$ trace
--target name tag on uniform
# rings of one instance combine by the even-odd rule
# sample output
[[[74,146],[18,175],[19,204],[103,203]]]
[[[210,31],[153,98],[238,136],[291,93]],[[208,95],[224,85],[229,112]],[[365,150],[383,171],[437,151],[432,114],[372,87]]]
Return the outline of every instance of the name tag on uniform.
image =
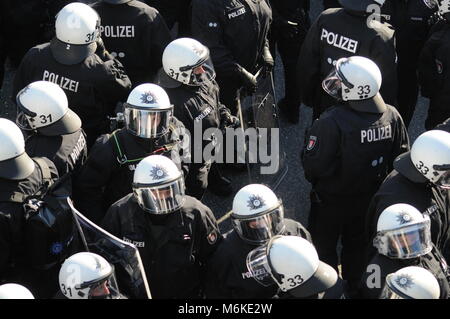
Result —
[[[234,8],[228,11],[227,12],[227,16],[229,20],[230,20],[237,17],[242,15],[246,13],[246,10],[244,6],[236,8]]]

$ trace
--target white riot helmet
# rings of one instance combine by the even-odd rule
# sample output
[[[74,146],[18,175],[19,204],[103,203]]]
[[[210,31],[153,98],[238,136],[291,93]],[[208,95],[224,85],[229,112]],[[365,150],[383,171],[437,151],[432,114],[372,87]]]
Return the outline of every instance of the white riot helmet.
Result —
[[[1,145],[0,150],[0,178],[15,180],[19,180],[24,179],[30,175],[34,171],[35,165],[31,158],[27,154],[25,151],[25,145],[24,136],[18,126],[8,119],[0,118],[0,141]]]
[[[289,291],[291,295],[301,298],[312,296],[328,289],[335,285],[338,279],[336,271],[330,266],[320,261],[316,250],[313,245],[303,238],[295,236],[275,236],[265,245],[259,247],[249,252],[246,259],[247,267],[255,280],[264,286],[269,286],[276,283],[283,292]]]
[[[371,60],[367,58],[359,56],[354,56],[347,58],[342,58],[337,61],[334,70],[323,80],[322,85],[323,89],[331,96],[339,101],[348,101],[351,107],[359,111],[381,113],[385,111],[386,107],[379,93],[382,81],[382,77],[379,67]]]
[[[198,41],[190,38],[180,38],[173,41],[167,45],[163,53],[162,62],[164,72],[159,73],[160,84],[165,87],[176,87],[180,85],[180,83],[192,86],[199,86],[203,83],[210,81],[215,78],[215,71],[210,56],[209,49]]]
[[[25,287],[21,285],[13,283],[10,283],[6,284],[0,285],[0,299],[35,299],[32,293]]]
[[[438,282],[434,275],[429,271],[421,267],[413,266],[408,266],[386,276],[386,283],[380,295],[380,299],[439,299],[440,293],[440,287]]]
[[[96,11],[86,4],[79,2],[75,2],[67,5],[60,10],[56,17],[55,27],[56,31],[56,38],[52,39],[51,46],[52,54],[57,61],[63,64],[71,65],[79,63],[96,51],[97,47],[96,42],[99,32],[100,22],[100,18]]]
[[[411,205],[405,204],[395,204],[386,208],[381,214],[378,219],[377,228],[377,233],[373,241],[374,248],[377,248],[379,253],[393,259],[406,259],[415,258],[429,253],[432,249],[430,225],[430,220],[428,215],[424,215]]]
[[[90,252],[81,252],[73,255],[65,260],[59,272],[59,283],[61,292],[69,299],[114,299],[119,298],[120,294],[118,288],[115,276],[114,267],[105,259],[101,256]]]
[[[146,211],[153,214],[165,214],[173,212],[181,208],[185,200],[185,188],[183,175],[172,160],[162,155],[152,155],[145,158],[138,164],[134,173],[133,184],[133,192],[141,208]]]
[[[271,189],[266,186],[259,184],[250,184],[240,189],[236,194],[233,200],[233,212],[231,216],[231,220],[233,227],[241,239],[252,244],[262,244],[267,242],[270,238],[283,232],[285,228],[284,219],[284,212],[282,203]]]
[[[422,134],[416,139],[411,148],[410,155],[411,161],[419,172],[432,183],[444,189],[450,189],[450,133],[439,130],[431,130]]]
[[[168,96],[164,89],[157,85],[148,83],[144,83],[134,88],[129,95],[126,103],[124,104],[125,108],[124,112],[126,127],[128,131],[134,135],[144,138],[154,138],[159,137],[167,133],[169,129],[169,124],[172,117],[173,109]]]
[[[51,136],[70,134],[78,131],[81,127],[81,120],[68,106],[68,101],[65,92],[57,85],[53,83],[45,81],[37,81],[28,85],[17,94],[16,101],[18,108],[18,112],[16,122],[18,126],[24,130],[38,130],[40,134]]]

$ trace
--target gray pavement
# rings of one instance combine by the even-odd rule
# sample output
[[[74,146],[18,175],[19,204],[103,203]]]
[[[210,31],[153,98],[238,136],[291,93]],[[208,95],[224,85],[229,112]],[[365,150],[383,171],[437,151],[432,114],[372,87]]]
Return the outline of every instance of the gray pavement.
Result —
[[[309,206],[309,196],[310,184],[304,179],[304,172],[299,159],[305,136],[305,133],[311,122],[312,111],[307,107],[302,104],[300,115],[300,123],[297,125],[288,124],[282,117],[280,123],[281,130],[280,137],[280,142],[282,147],[286,152],[288,168],[287,174],[275,192],[283,201],[285,208],[285,216],[297,220],[306,225],[308,216]],[[15,110],[11,102],[11,87],[14,71],[7,66],[7,70],[2,88],[0,94],[0,114],[2,117],[15,118]],[[424,121],[428,105],[428,99],[420,98],[418,102],[414,116],[409,128],[411,143],[424,129]],[[233,196],[226,198],[216,196],[208,192],[204,199],[205,204],[211,207],[217,217],[219,218],[231,209]],[[284,88],[283,71],[280,58],[277,56],[274,77],[276,92],[276,96],[278,100],[284,96]],[[235,192],[247,184],[247,174],[243,172],[231,176]],[[321,0],[311,0],[311,17],[313,21],[322,10]],[[221,224],[221,229],[226,230],[230,228],[229,220]],[[230,176],[227,171],[225,175]]]

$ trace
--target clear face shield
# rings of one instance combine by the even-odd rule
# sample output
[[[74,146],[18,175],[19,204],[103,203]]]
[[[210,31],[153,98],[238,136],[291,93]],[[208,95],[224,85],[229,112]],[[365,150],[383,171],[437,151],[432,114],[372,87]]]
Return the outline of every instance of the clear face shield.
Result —
[[[322,82],[322,87],[327,94],[339,101],[343,100],[342,92],[343,88],[343,85],[348,88],[352,89],[354,86],[346,80],[346,79],[340,71],[340,65],[344,63],[348,63],[346,59],[337,63],[334,69],[330,73]]]
[[[276,282],[273,277],[272,273],[267,256],[269,244],[266,244],[257,248],[256,248],[248,253],[246,260],[247,269],[250,271],[252,277],[260,284],[265,287],[267,287],[275,284]]]
[[[90,288],[88,294],[88,299],[119,299],[121,295],[119,291],[117,281],[115,275],[114,266],[112,272],[106,276],[102,277],[93,281],[85,282],[75,287],[76,289],[80,290],[85,289],[89,287]]]
[[[390,258],[401,259],[406,259],[415,258],[423,255],[429,253],[432,249],[430,226],[430,221],[427,215],[426,218],[428,219],[424,222],[406,226],[398,229],[380,232],[376,236],[374,240],[374,245],[378,250],[378,252]]]
[[[36,118],[37,114],[31,111],[24,107],[19,98],[22,93],[29,88],[27,87],[23,89],[17,94],[16,100],[16,104],[18,108],[17,110],[16,123],[19,128],[26,131],[30,131],[34,129],[34,118]]]
[[[450,164],[446,164],[448,165],[434,165],[433,168],[435,171],[442,172],[442,174],[438,180],[435,184],[439,187],[443,189],[450,190]]]
[[[280,205],[271,211],[255,217],[245,218],[232,218],[232,223],[234,228],[242,239],[253,244],[264,244],[272,237],[281,233],[284,229],[284,214],[283,207]]]
[[[133,185],[134,193],[141,207],[145,210],[153,214],[166,214],[177,210],[184,204],[184,182],[182,176],[177,179],[169,183],[159,186]]]
[[[180,72],[190,72],[190,76],[189,81],[187,84],[193,86],[200,86],[204,83],[208,83],[214,79],[216,75],[212,61],[208,53],[208,57],[204,60],[199,61],[197,64],[180,68]]]
[[[167,133],[169,129],[169,124],[172,116],[173,108],[162,110],[151,110],[144,108],[135,107],[129,104],[125,104],[124,116],[125,116],[126,127],[132,134],[142,138],[157,138]]]

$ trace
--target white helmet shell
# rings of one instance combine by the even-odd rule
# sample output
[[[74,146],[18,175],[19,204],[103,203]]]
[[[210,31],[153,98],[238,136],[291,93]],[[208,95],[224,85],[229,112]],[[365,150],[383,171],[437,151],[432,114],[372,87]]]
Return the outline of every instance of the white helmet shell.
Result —
[[[383,231],[392,230],[403,227],[427,221],[423,214],[414,207],[408,204],[398,203],[400,204],[395,204],[388,207],[382,212],[378,219],[377,226],[377,231]]]
[[[155,84],[149,83],[145,83],[139,85],[132,90],[129,95],[127,100],[127,104],[134,107],[138,107],[152,109],[164,110],[173,108],[169,98],[166,92],[163,88]]]
[[[151,185],[161,185],[180,178],[182,174],[173,161],[166,157],[161,155],[152,155],[145,158],[139,162],[134,173],[133,182],[134,184]]]
[[[65,43],[76,45],[86,45],[96,41],[98,34],[98,28],[100,24],[100,19],[96,11],[86,4],[79,2],[74,2],[63,7],[57,15],[55,25],[57,39]]]
[[[198,41],[191,38],[180,38],[173,41],[167,45],[163,53],[162,60],[163,69],[168,76],[174,80],[187,85],[199,85],[202,81],[196,78],[193,73],[194,68],[202,65],[208,70],[204,70],[209,77],[203,79],[210,79],[216,77],[212,63],[210,62],[209,49]]]
[[[26,178],[34,171],[35,165],[34,163],[25,151],[25,143],[23,134],[17,125],[8,119],[0,118],[0,140],[2,145],[0,149],[0,177],[3,178],[15,180],[20,180]]]
[[[101,256],[90,252],[81,252],[73,255],[65,260],[59,272],[59,283],[61,291],[68,299],[89,299],[91,289],[94,285],[88,284],[98,282],[107,278],[113,274],[113,269],[109,262]]]
[[[392,274],[389,274],[386,278],[386,283],[391,291],[395,293],[399,296],[406,299],[438,299],[440,295],[440,287],[438,282],[434,275],[429,271],[421,267],[414,266],[410,266],[401,269]]]
[[[0,285],[0,299],[35,299],[32,293],[25,287],[21,285],[13,283],[10,283],[6,284]]]
[[[68,101],[65,92],[57,85],[53,83],[45,81],[37,81],[28,85],[17,94],[16,100],[18,107],[18,114],[16,122],[23,130],[37,130],[45,135],[60,135],[73,133],[81,128],[81,120],[68,106]]]
[[[271,189],[264,185],[258,184],[250,184],[240,189],[236,194],[233,200],[233,216],[239,218],[243,218],[248,217],[266,212],[280,206],[280,202],[276,195]]]
[[[283,276],[282,282],[283,282],[282,290],[286,291],[290,288],[294,288],[311,278],[318,268],[319,264],[319,258],[316,250],[313,245],[303,238],[295,236],[281,236],[278,238],[274,239],[269,250],[269,258],[274,271]]]
[[[4,118],[0,118],[0,140],[2,145],[0,153],[0,161],[4,161],[18,156],[25,152],[25,143],[24,138],[22,132],[18,126],[11,121]]]
[[[346,80],[342,82],[342,99],[345,101],[356,100],[356,101],[373,97],[378,93],[382,82],[382,76],[379,67],[371,60],[367,58],[359,56],[354,56],[344,60],[343,62],[337,65],[338,70]],[[346,81],[353,86],[353,87],[346,86]]]
[[[438,170],[439,166],[450,166],[450,133],[440,130],[431,130],[422,134],[416,139],[411,148],[410,157],[417,170],[433,184],[437,184],[441,181],[444,174],[448,174],[448,170]]]
[[[138,164],[134,173],[133,184],[133,193],[139,205],[143,210],[153,214],[167,214],[175,211],[182,207],[185,201],[185,190],[183,174],[171,159],[161,155],[152,155],[145,158]]]

